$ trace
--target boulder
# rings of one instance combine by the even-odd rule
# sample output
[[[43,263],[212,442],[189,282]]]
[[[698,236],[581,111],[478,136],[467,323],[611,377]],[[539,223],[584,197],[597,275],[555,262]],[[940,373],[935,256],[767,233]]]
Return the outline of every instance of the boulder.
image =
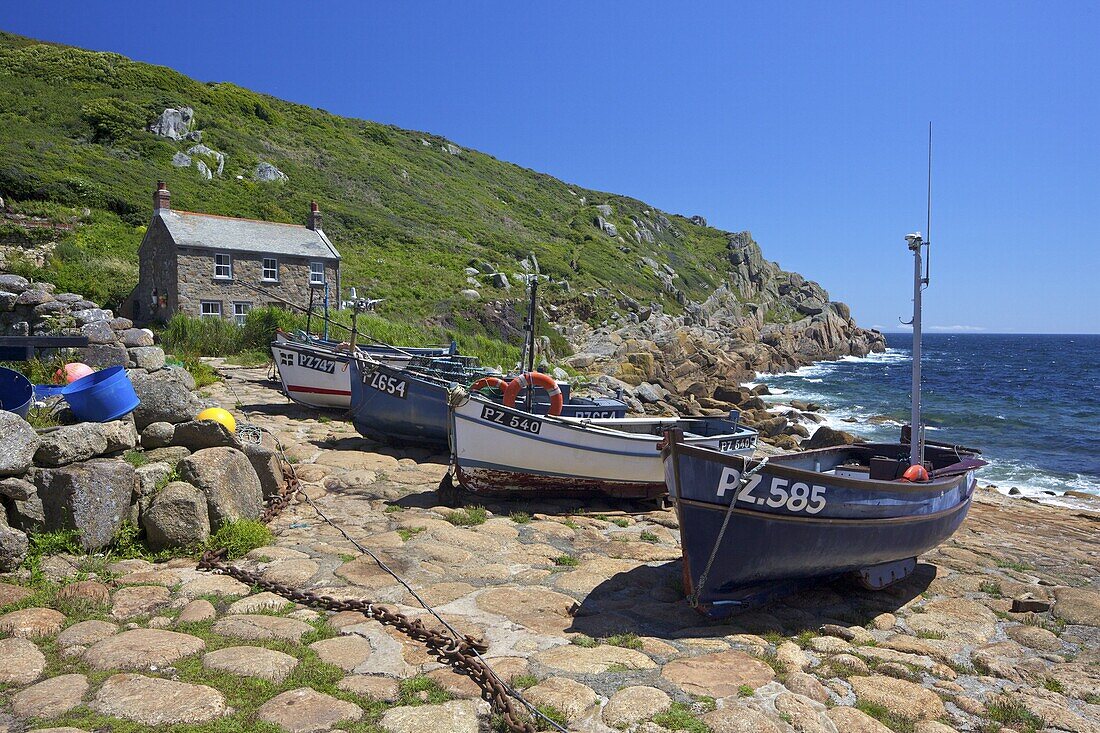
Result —
[[[161,448],[172,444],[175,428],[171,423],[165,422],[155,422],[146,426],[141,432],[140,440],[141,446],[145,449],[150,449]]]
[[[24,277],[12,274],[0,274],[0,290],[19,294],[28,288],[30,284],[28,280]]]
[[[225,522],[241,519],[257,519],[263,510],[263,495],[260,481],[247,456],[239,450],[229,447],[214,447],[198,451],[180,461],[178,468],[181,479],[193,485],[203,492],[206,498],[211,526],[217,527]]]
[[[193,452],[208,448],[219,447],[230,447],[240,449],[241,445],[234,434],[230,433],[226,427],[220,423],[212,420],[191,420],[175,425],[171,444],[185,447]]]
[[[91,344],[82,350],[82,361],[95,369],[104,369],[116,366],[126,367],[130,361],[125,347],[116,343],[106,343],[104,344]]]
[[[14,413],[0,410],[0,477],[22,475],[30,467],[40,444],[40,439],[33,427],[22,418]]]
[[[110,344],[116,342],[116,336],[114,331],[106,321],[98,321],[85,324],[80,329],[81,335],[88,339],[89,344]]]
[[[138,443],[138,434],[132,419],[128,416],[120,420],[100,424],[99,428],[106,442],[106,453],[112,453],[130,450],[136,447]]]
[[[9,526],[6,520],[4,511],[0,507],[0,572],[6,572],[14,570],[24,561],[29,544],[26,534]]]
[[[141,404],[132,412],[138,429],[142,430],[151,423],[158,422],[181,423],[192,419],[202,408],[202,404],[191,392],[175,370],[163,369],[156,372],[132,371],[128,373]],[[123,348],[124,359],[127,353]]]
[[[273,165],[265,161],[262,161],[258,163],[253,172],[253,178],[258,181],[270,182],[275,181],[284,182],[289,180],[288,176]]]
[[[89,551],[98,550],[108,545],[126,517],[137,481],[134,468],[123,460],[95,459],[56,468],[41,469],[34,472],[34,478],[43,506],[46,530],[73,529],[79,533],[82,546]]]
[[[174,167],[185,168],[190,166],[192,162],[191,157],[181,151],[177,151],[173,156],[171,163]]]
[[[17,501],[25,501],[36,495],[36,487],[31,483],[23,479],[15,477],[10,477],[5,479],[0,480],[0,497],[5,497]]]
[[[242,450],[248,458],[259,479],[265,501],[279,493],[284,485],[285,479],[282,468],[282,464],[274,450],[265,446],[252,443],[245,443]]]
[[[154,496],[148,509],[143,512],[142,521],[150,547],[155,551],[173,547],[188,547],[206,542],[211,534],[206,498],[203,492],[188,483],[178,481],[170,483]]]
[[[154,343],[153,335],[148,329],[131,328],[123,331],[119,334],[124,345],[129,348],[136,347],[151,347]]]
[[[459,292],[460,296],[467,300],[476,301],[480,299],[480,295],[478,291],[473,289],[464,289]]]
[[[816,430],[803,447],[807,449],[823,448],[836,446],[851,445],[861,441],[858,437],[847,432],[833,429],[825,425],[821,425]]]
[[[9,524],[14,528],[26,533],[42,531],[45,526],[45,519],[42,501],[37,492],[37,488],[31,485],[32,493],[25,499],[14,499],[7,501],[7,516]],[[4,513],[0,508],[0,514]],[[19,479],[8,479],[12,481]]]
[[[502,273],[493,273],[491,276],[491,284],[495,287],[509,290],[511,286],[507,276]]]
[[[189,127],[193,119],[193,110],[189,107],[182,107],[178,109],[172,108],[166,108],[155,121],[149,125],[148,130],[156,135],[178,141],[185,139],[190,131]]]
[[[96,423],[82,423],[73,425],[62,426],[41,435],[40,444],[34,456],[35,465],[47,467],[58,467],[89,459],[107,452],[107,441],[101,425]]]
[[[148,371],[157,371],[165,366],[165,356],[164,352],[160,347],[152,346],[140,346],[127,349],[128,357],[128,367],[139,368]]]

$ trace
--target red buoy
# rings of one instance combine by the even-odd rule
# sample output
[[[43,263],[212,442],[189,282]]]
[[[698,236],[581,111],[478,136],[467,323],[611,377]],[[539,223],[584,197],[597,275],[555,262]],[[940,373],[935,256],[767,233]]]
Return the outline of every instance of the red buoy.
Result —
[[[928,472],[922,465],[912,465],[907,468],[903,474],[902,480],[910,482],[926,482],[930,480]]]

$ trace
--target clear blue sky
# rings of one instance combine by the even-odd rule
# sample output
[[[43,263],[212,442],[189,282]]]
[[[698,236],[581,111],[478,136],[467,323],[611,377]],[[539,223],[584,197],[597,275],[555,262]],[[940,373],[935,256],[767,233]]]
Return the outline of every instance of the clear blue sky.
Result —
[[[635,196],[668,211],[702,215],[721,229],[750,229],[768,257],[821,282],[835,298],[849,302],[859,322],[893,329],[910,307],[910,267],[902,236],[924,226],[926,124],[935,121],[933,288],[927,293],[926,322],[934,327],[1009,332],[1100,332],[1100,80],[1100,5],[1081,3],[727,3],[534,3],[191,2],[11,2],[0,5],[0,29],[115,53],[172,67],[203,81],[224,80],[333,112],[446,135],[458,143],[584,186]]]

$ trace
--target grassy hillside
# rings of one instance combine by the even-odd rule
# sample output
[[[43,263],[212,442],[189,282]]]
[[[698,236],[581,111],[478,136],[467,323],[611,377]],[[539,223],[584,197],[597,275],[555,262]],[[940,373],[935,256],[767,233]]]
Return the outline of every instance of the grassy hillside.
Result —
[[[0,33],[0,191],[11,212],[39,215],[60,226],[50,232],[61,241],[42,268],[22,260],[8,266],[110,304],[118,303],[136,282],[136,251],[150,215],[152,189],[157,179],[167,180],[175,208],[304,224],[309,199],[317,199],[324,213],[324,228],[344,256],[344,283],[386,300],[384,314],[393,321],[431,324],[463,334],[509,332],[483,301],[506,296],[505,291],[482,286],[482,303],[463,301],[458,291],[470,287],[463,269],[473,260],[488,261],[507,273],[520,272],[519,261],[533,252],[546,275],[571,283],[570,292],[549,287],[548,298],[576,302],[575,313],[599,320],[613,304],[581,298],[583,290],[601,286],[645,302],[656,300],[673,312],[680,307],[643,258],[672,266],[677,274],[676,286],[690,299],[701,300],[725,277],[726,234],[656,210],[635,199],[584,189],[472,150],[448,151],[448,141],[437,136],[334,115],[227,84],[198,82],[167,68],[135,62],[116,54],[91,52]],[[193,129],[202,130],[202,144],[226,154],[224,173],[206,181],[195,168],[173,168],[171,158],[194,144],[157,137],[146,128],[166,107],[193,107]],[[282,183],[252,181],[252,171],[261,159],[275,165],[290,177]],[[0,242],[52,236],[0,220]],[[608,236],[593,223],[601,204],[611,204],[618,237]],[[636,237],[639,221],[652,241]]]

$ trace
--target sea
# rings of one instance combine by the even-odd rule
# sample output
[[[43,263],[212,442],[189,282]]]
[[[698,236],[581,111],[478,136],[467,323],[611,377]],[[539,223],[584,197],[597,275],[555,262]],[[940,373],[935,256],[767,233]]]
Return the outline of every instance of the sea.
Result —
[[[1100,495],[1100,335],[1023,335],[926,333],[922,342],[922,389],[927,438],[981,449],[990,465],[978,473],[979,483],[995,485],[1000,492],[1032,496],[1047,502],[1074,504],[1057,498],[1069,490]],[[902,424],[908,423],[911,388],[911,334],[887,334],[887,350],[864,358],[846,357],[834,362],[822,362],[783,374],[759,374],[757,380],[780,394],[764,399],[777,402],[799,399],[822,404],[827,424],[872,440],[897,441]]]

